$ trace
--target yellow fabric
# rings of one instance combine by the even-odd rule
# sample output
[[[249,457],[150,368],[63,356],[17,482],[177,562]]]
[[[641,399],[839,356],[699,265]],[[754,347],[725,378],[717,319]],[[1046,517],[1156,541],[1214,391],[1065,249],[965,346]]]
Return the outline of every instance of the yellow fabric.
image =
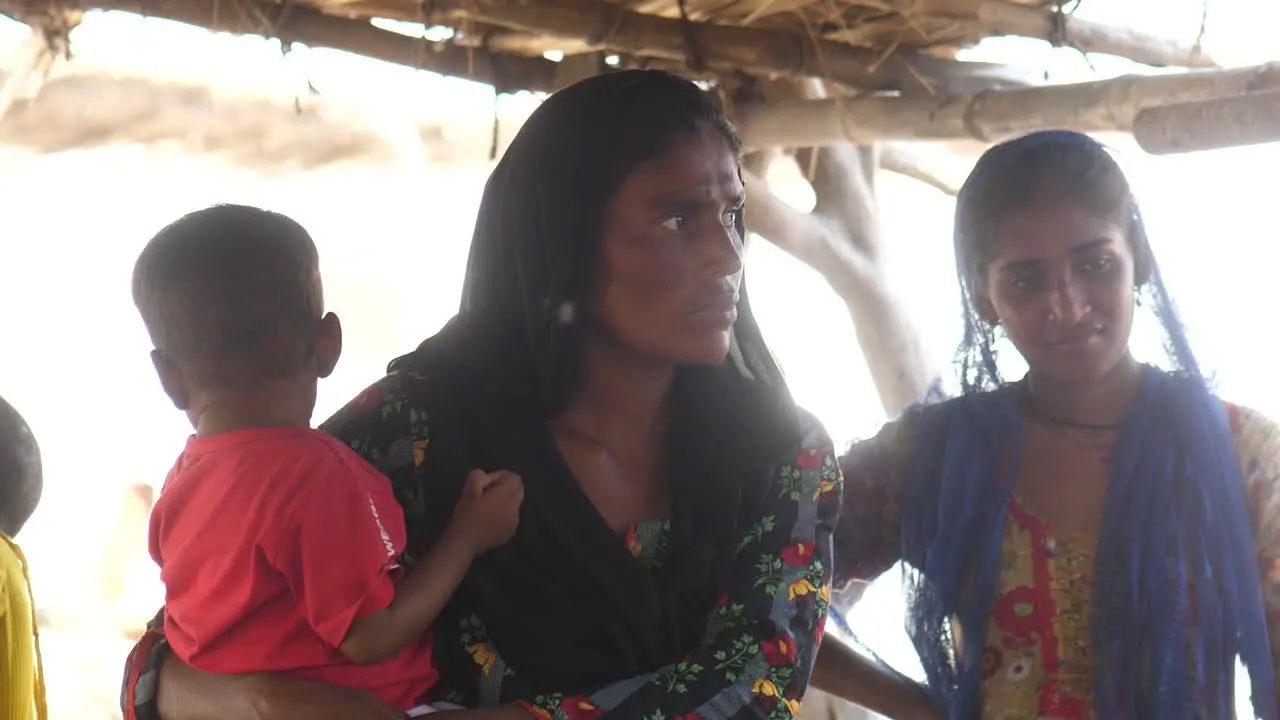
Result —
[[[1058,535],[1014,501],[1006,528],[999,590],[985,639],[983,658],[983,720],[1091,720],[1092,669],[1091,616],[1095,537]],[[1242,408],[1232,408],[1234,438],[1249,495],[1256,549],[1263,574],[1273,655],[1280,669],[1280,428],[1258,413]]]
[[[46,695],[33,596],[26,561],[19,547],[5,533],[0,533],[0,587],[0,659],[4,660],[0,668],[0,717],[4,720],[47,720]]]

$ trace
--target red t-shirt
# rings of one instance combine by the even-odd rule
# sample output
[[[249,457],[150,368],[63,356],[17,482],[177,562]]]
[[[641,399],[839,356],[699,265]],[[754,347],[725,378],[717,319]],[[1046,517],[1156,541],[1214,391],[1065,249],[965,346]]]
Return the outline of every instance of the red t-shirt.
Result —
[[[394,596],[406,534],[402,513],[388,481],[346,446],[321,432],[307,428],[266,428],[191,439],[168,476],[150,520],[150,549],[166,588],[166,635],[177,656],[199,669],[216,674],[275,671],[371,692],[391,705],[405,710],[419,704],[436,679],[429,632],[383,663],[361,665],[350,662],[337,649],[356,618],[387,608]]]

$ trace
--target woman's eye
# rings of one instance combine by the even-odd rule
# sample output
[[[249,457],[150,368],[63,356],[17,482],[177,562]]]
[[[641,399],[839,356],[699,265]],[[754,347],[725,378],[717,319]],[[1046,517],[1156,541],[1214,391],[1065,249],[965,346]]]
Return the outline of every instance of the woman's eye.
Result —
[[[742,208],[738,207],[727,211],[722,215],[722,222],[724,226],[732,228],[737,226],[742,215]]]
[[[662,227],[673,232],[678,232],[684,229],[687,222],[687,217],[681,213],[668,218],[661,223]]]

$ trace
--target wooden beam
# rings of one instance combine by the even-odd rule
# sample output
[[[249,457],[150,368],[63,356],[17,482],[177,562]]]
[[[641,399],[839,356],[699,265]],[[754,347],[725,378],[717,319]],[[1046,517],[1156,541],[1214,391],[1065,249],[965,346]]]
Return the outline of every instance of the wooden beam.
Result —
[[[181,22],[215,31],[254,35],[355,53],[376,59],[495,86],[500,91],[531,90],[550,90],[557,63],[540,58],[506,56],[476,48],[465,48],[449,43],[434,43],[379,29],[367,21],[334,17],[299,5],[274,3],[262,0],[79,0],[77,10],[116,10]],[[12,0],[0,0],[4,13],[24,21],[34,13],[41,12],[46,5]]]
[[[978,0],[976,10],[976,22],[986,35],[1011,35],[1035,38],[1052,41],[1057,39],[1086,53],[1110,54],[1156,67],[1215,67],[1216,63],[1198,43],[1181,41],[1148,33],[1139,29],[1111,26],[1076,18],[1068,14],[1061,17],[1062,26],[1059,33],[1054,11],[1045,8],[999,0]]]
[[[1144,108],[1280,89],[1280,62],[1265,65],[1231,70],[1202,70],[1160,75],[1130,75],[1101,81],[940,97],[870,97],[788,101],[780,103],[736,106],[737,127],[748,148],[821,146],[849,142],[968,139],[991,142],[1047,126],[1087,132],[1132,131],[1135,115]]]
[[[684,21],[631,11],[613,3],[596,0],[542,0],[535,5],[514,0],[433,0],[431,4],[439,16],[432,21],[449,25],[465,18],[532,33],[586,39],[596,46],[642,56],[685,61],[701,60],[708,68],[727,73],[748,72],[796,77],[823,77],[855,88],[876,89],[954,91],[956,82],[979,76],[986,85],[1023,85],[1026,75],[995,64],[950,62],[906,51],[889,55],[843,43],[811,39],[805,36],[765,29]]]
[[[862,23],[828,34],[829,38],[858,45],[883,47],[893,40],[922,45],[975,43],[984,38],[994,36],[1019,36],[1066,44],[1083,52],[1114,55],[1156,67],[1215,67],[1213,59],[1196,43],[1156,35],[1133,28],[1111,26],[1076,18],[1069,14],[1060,16],[1050,8],[998,0],[917,0],[911,3],[894,2],[889,5],[902,13]]]
[[[1164,154],[1199,151],[1280,141],[1280,90],[1233,97],[1147,108],[1139,112],[1134,120],[1133,131],[1138,144],[1149,153]]]

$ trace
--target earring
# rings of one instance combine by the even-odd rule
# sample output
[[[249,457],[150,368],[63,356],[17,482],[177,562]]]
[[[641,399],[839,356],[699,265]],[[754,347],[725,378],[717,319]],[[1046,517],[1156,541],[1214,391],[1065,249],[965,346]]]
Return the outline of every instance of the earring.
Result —
[[[564,301],[557,307],[557,321],[563,325],[569,325],[575,323],[576,308],[573,302],[569,301]]]

